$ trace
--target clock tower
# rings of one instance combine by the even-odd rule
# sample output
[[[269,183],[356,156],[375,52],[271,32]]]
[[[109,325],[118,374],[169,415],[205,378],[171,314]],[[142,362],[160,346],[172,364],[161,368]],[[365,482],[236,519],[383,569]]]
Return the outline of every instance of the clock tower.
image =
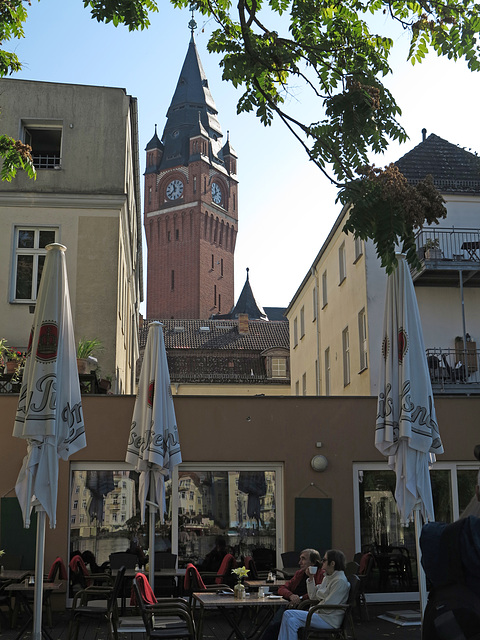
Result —
[[[207,319],[213,314],[229,313],[234,303],[234,253],[238,223],[237,174],[237,156],[230,143],[228,132],[225,142],[217,116],[217,110],[194,42],[192,26],[192,35],[187,53],[167,115],[167,121],[160,141],[156,131],[146,148],[145,195],[144,221],[148,251],[147,276],[147,319]]]

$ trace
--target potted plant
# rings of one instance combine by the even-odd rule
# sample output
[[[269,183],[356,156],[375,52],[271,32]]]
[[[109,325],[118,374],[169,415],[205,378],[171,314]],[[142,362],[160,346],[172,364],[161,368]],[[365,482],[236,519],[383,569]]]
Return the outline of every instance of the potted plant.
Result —
[[[113,376],[109,375],[99,375],[97,370],[98,384],[98,386],[100,393],[104,393],[106,394],[110,391],[112,384]]]
[[[14,378],[11,379],[15,381],[18,379],[26,358],[25,354],[18,350],[9,347],[5,338],[1,338],[0,341],[0,366],[4,368],[6,374],[14,374]]]
[[[96,358],[93,358],[93,353],[97,353],[103,350],[103,346],[101,342],[98,338],[91,339],[81,338],[78,343],[77,350],[77,365],[79,374],[86,374],[90,372],[93,363],[95,363]]]
[[[440,248],[440,242],[438,238],[428,238],[425,243],[425,258],[430,259],[439,259],[443,258],[443,253]]]

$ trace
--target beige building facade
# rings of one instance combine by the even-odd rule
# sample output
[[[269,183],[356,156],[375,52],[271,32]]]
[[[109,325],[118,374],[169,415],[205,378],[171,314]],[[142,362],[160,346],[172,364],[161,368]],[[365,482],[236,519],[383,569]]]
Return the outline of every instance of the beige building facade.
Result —
[[[429,173],[433,175],[435,184],[445,200],[447,215],[439,224],[419,229],[415,235],[420,267],[411,270],[418,303],[434,393],[479,393],[480,386],[480,300],[480,172],[475,156],[432,134],[397,163],[412,185]],[[292,395],[377,395],[387,274],[381,266],[372,241],[364,242],[344,233],[342,229],[348,218],[348,207],[344,207],[286,311],[290,326],[291,388]]]
[[[105,350],[97,354],[102,375],[112,377],[114,392],[132,393],[135,385],[135,364],[138,357],[138,311],[143,295],[140,194],[139,183],[137,101],[122,89],[8,79],[1,79],[2,111],[0,118],[2,132],[32,145],[37,180],[29,180],[22,172],[10,183],[0,183],[0,216],[3,231],[0,237],[0,290],[0,333],[14,349],[26,350],[46,244],[58,241],[67,247],[66,258],[76,340],[99,338]]]

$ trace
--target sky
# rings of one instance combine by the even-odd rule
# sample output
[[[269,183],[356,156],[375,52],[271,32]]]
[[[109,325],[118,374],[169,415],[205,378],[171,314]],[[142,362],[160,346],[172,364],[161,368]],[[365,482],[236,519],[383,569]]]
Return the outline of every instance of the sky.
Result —
[[[197,14],[195,40],[216,106],[223,133],[230,132],[230,140],[238,156],[239,194],[238,198],[239,226],[235,256],[235,299],[239,297],[249,267],[250,283],[258,303],[264,306],[288,306],[319,251],[340,211],[335,189],[306,156],[305,151],[280,122],[265,128],[253,113],[236,115],[236,104],[242,92],[221,78],[220,57],[207,52],[207,41],[214,24]],[[145,147],[153,135],[156,123],[160,136],[166,123],[166,115],[188,47],[190,11],[176,9],[166,0],[159,0],[160,13],[152,15],[150,29],[138,32],[93,21],[81,0],[32,0],[25,26],[25,39],[5,44],[16,52],[24,67],[15,77],[32,80],[120,87],[138,99],[141,177],[145,167]],[[422,128],[468,150],[480,152],[480,127],[478,123],[478,106],[480,102],[480,75],[469,71],[463,62],[456,63],[431,55],[420,66],[406,62],[407,34],[393,33],[396,51],[392,75],[385,82],[402,109],[401,123],[411,139],[401,146],[392,143],[384,156],[371,159],[378,166],[393,162],[422,141]],[[318,106],[295,89],[291,99],[295,107],[308,118],[315,119]],[[140,311],[145,315],[145,302]]]

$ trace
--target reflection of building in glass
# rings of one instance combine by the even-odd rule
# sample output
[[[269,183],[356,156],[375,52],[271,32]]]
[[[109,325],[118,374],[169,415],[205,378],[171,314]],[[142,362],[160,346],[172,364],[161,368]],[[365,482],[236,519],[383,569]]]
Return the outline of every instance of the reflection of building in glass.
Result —
[[[135,482],[129,478],[129,471],[74,471],[72,482],[71,509],[70,520],[72,529],[81,529],[78,533],[82,537],[88,537],[95,534],[98,527],[116,529],[125,528],[125,522],[136,514],[136,499]]]

